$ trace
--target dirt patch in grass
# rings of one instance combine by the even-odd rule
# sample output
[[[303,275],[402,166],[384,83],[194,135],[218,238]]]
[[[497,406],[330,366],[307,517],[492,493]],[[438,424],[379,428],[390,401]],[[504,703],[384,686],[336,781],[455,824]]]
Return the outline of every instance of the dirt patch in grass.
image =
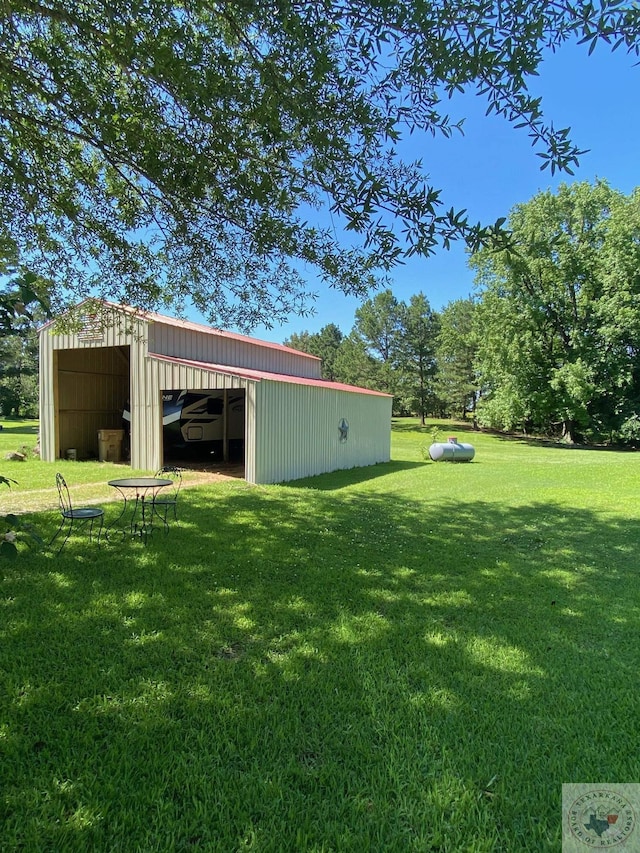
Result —
[[[52,486],[42,489],[5,489],[0,492],[0,515],[11,513],[18,514],[54,510],[58,509],[58,496],[54,483]],[[177,464],[183,470],[183,488],[187,488],[235,479],[242,479],[244,475],[244,465],[195,465],[187,468]],[[76,505],[94,505],[114,502],[120,499],[118,493],[104,481],[78,483],[68,482],[72,502]],[[129,476],[123,473],[116,476]]]
[[[176,467],[180,467],[183,473],[183,483],[185,486],[202,484],[233,479],[243,479],[245,475],[244,464],[214,464],[200,463],[184,465],[178,463]]]

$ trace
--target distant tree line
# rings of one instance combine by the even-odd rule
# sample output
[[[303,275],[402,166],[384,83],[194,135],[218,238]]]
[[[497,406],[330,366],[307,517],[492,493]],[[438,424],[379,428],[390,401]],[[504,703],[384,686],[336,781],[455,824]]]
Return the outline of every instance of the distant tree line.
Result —
[[[640,189],[626,196],[600,182],[562,185],[556,193],[544,192],[512,210],[507,223],[512,236],[508,248],[498,251],[485,248],[471,256],[470,262],[476,273],[476,292],[473,297],[452,301],[440,312],[432,310],[423,292],[411,297],[408,304],[397,300],[389,289],[379,293],[357,309],[354,326],[347,336],[333,323],[317,332],[293,335],[284,343],[322,358],[324,378],[392,393],[394,415],[455,416],[491,428],[560,437],[568,441],[633,442],[640,440]]]
[[[475,411],[478,395],[478,390],[473,357],[476,348],[473,344],[475,304],[471,299],[454,301],[441,312],[434,311],[423,293],[412,296],[408,304],[398,300],[388,289],[363,303],[355,312],[355,324],[347,336],[332,322],[316,333],[305,332],[291,335],[284,344],[322,358],[322,378],[382,391],[393,395],[393,411],[396,416],[415,414],[424,422],[427,416],[452,414],[464,418]]]
[[[353,328],[346,335],[332,322],[316,333],[293,334],[285,344],[321,357],[325,379],[386,391],[393,396],[394,415],[454,416],[491,428],[560,437],[572,441],[640,443],[640,188],[626,196],[599,181],[560,186],[556,193],[544,192],[513,209],[507,221],[510,237],[504,250],[485,248],[472,255],[469,262],[476,273],[476,293],[471,297],[450,302],[442,311],[434,311],[421,291],[404,303],[385,289],[358,307]],[[19,416],[37,415],[37,325],[49,317],[48,283],[31,274],[0,266],[7,283],[0,290],[0,414]]]
[[[37,327],[47,319],[49,309],[42,280],[27,272],[18,276],[12,266],[0,264],[0,275],[6,276],[6,283],[0,289],[0,416],[38,417],[38,357],[39,347]]]

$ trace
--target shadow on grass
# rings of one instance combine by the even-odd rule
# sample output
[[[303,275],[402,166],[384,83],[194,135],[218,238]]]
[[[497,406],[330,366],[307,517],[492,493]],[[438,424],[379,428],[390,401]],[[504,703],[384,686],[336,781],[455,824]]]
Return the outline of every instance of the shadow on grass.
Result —
[[[429,463],[423,462],[397,461],[393,460],[386,463],[379,463],[364,467],[345,469],[335,471],[282,484],[282,488],[308,488],[320,491],[330,491],[342,489],[345,487],[392,475],[402,471],[406,471],[424,467]]]
[[[38,433],[38,424],[36,421],[33,425],[21,423],[20,425],[14,425],[12,426],[10,421],[5,421],[0,432],[3,435],[23,435],[32,437]]]
[[[436,513],[411,499],[293,487],[262,490],[233,485],[187,491],[181,499],[181,521],[167,534],[154,534],[146,548],[135,542],[90,554],[78,539],[60,559],[37,555],[4,570],[0,726],[4,782],[0,803],[0,843],[16,849],[274,850],[558,850],[560,784],[564,781],[632,780],[637,776],[640,735],[635,721],[640,597],[637,581],[638,521],[608,523],[594,513],[539,504],[505,509],[490,502],[442,503]]]
[[[503,442],[522,444],[532,447],[580,451],[619,452],[623,451],[636,452],[639,448],[620,445],[588,444],[572,444],[558,439],[554,439],[517,433],[507,433],[492,429],[482,427],[478,428],[473,426],[472,422],[430,422],[423,426],[419,422],[393,419],[392,424],[392,431],[401,434],[414,434],[428,437],[436,427],[440,436],[453,435],[460,433],[469,433],[468,439],[472,441],[472,436],[484,435],[489,436]],[[438,441],[446,440],[439,436]]]
[[[392,421],[392,428],[393,432],[404,433],[410,433],[422,435],[429,437],[436,428],[440,434],[447,436],[449,434],[454,435],[458,432],[468,432],[477,434],[479,430],[474,428],[471,421],[467,422],[458,421],[452,422],[439,421],[433,422],[431,421],[422,426],[418,421],[404,419],[398,420],[394,418]]]
[[[503,433],[498,431],[488,430],[482,430],[483,433],[491,436],[502,442],[517,443],[532,447],[567,451],[582,452],[612,452],[616,453],[625,452],[636,452],[637,448],[620,445],[607,445],[572,443],[555,439],[511,433]]]

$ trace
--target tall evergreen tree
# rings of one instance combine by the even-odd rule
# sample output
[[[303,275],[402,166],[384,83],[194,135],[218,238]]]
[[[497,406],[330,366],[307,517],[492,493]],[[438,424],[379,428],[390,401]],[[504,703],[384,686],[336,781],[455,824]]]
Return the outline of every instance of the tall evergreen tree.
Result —
[[[283,344],[318,357],[322,360],[322,378],[332,381],[336,380],[335,361],[344,336],[337,325],[330,323],[320,329],[319,333],[310,333],[306,331],[299,333],[293,333]]]
[[[427,413],[433,411],[435,400],[436,346],[439,322],[438,316],[431,308],[427,298],[423,293],[411,296],[409,304],[402,313],[402,328],[395,357],[396,366],[401,376],[402,395],[406,409],[410,412],[417,413],[424,426]]]
[[[377,362],[375,386],[377,389],[394,395],[394,405],[396,410],[401,403],[401,375],[398,369],[399,349],[404,326],[405,305],[397,300],[390,289],[378,293],[375,297],[364,302],[355,312],[355,322],[353,332],[362,339],[370,356]]]
[[[444,403],[448,411],[464,420],[470,412],[474,417],[479,390],[479,383],[475,365],[477,350],[477,337],[474,319],[476,306],[472,299],[461,299],[450,302],[440,313],[439,318],[440,322],[436,352],[437,364],[437,379],[436,383],[437,395]]]
[[[376,390],[382,390],[379,374],[380,363],[371,356],[365,343],[361,336],[353,330],[348,336],[344,337],[337,352],[334,363],[335,381]]]

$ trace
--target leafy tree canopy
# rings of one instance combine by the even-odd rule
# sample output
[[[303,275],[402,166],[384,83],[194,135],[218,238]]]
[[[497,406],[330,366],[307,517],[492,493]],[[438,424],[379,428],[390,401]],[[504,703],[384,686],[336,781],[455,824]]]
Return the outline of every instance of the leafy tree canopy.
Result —
[[[527,79],[536,73],[543,51],[571,39],[595,44],[599,39],[638,53],[640,12],[617,1],[553,3],[384,0],[185,2],[14,0],[0,4],[0,195],[0,258],[16,254],[22,267],[54,282],[54,310],[91,293],[143,307],[181,306],[188,297],[213,323],[247,328],[308,310],[308,294],[295,266],[311,265],[326,283],[350,294],[363,295],[408,254],[430,255],[436,246],[461,237],[474,248],[494,232],[469,223],[463,212],[447,209],[437,188],[429,186],[421,163],[402,162],[395,149],[402,136],[416,130],[449,136],[456,127],[441,105],[450,93],[472,89],[487,99],[488,109],[527,129],[545,166],[570,170],[580,153],[568,140],[568,131],[546,125],[538,98],[528,92]],[[340,228],[352,234],[351,244],[333,228],[316,227],[304,217],[328,206]]]
[[[478,320],[482,331],[479,342],[478,360],[486,391],[481,417],[485,422],[508,429],[525,424],[546,432],[561,430],[571,441],[581,436],[600,439],[628,435],[637,420],[640,398],[640,192],[625,197],[600,180],[594,186],[583,183],[561,186],[557,193],[543,192],[513,210],[509,222],[516,248],[498,253],[479,252],[473,259],[482,289]]]
[[[48,318],[48,284],[30,272],[21,276],[11,275],[13,269],[10,263],[6,263],[3,270],[6,282],[0,289],[0,414],[36,415],[38,407],[38,343],[37,326]]]
[[[0,337],[22,333],[26,325],[39,321],[43,322],[47,317],[49,312],[49,284],[41,280],[33,273],[26,272],[21,276],[11,276],[0,289]],[[5,265],[4,272],[9,273],[11,269],[9,265]],[[0,275],[4,270],[0,269]]]

